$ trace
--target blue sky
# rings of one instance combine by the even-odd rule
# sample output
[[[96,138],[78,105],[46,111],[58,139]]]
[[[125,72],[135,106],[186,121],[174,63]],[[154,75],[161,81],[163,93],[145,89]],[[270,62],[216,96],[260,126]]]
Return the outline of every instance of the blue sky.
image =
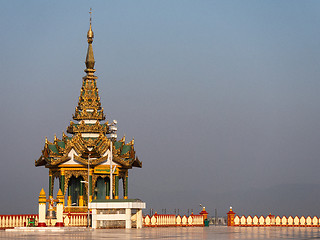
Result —
[[[2,52],[0,56],[1,85],[0,108],[2,118],[0,141],[1,162],[0,175],[0,186],[3,196],[0,214],[36,212],[38,195],[42,187],[48,188],[48,169],[34,167],[34,162],[41,154],[46,135],[51,141],[56,133],[59,138],[65,132],[77,104],[82,80],[87,46],[86,35],[89,25],[89,8],[93,7],[94,50],[100,98],[108,120],[118,119],[119,137],[125,135],[129,141],[134,137],[137,155],[143,162],[143,169],[133,169],[130,173],[129,196],[145,200],[149,208],[187,211],[189,209],[200,210],[199,203],[205,205],[210,213],[217,207],[219,215],[223,215],[231,204],[237,213],[248,214],[320,214],[315,205],[320,196],[318,175],[320,150],[319,68],[320,58],[320,2],[314,1],[163,1],[27,1],[2,1],[2,12],[0,16]]]

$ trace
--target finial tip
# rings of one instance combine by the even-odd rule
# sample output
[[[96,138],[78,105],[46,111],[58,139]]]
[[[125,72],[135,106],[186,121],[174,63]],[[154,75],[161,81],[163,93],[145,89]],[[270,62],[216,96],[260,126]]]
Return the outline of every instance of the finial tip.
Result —
[[[92,28],[91,24],[92,26],[92,9],[91,7],[89,12],[90,16],[90,25],[89,30],[87,34],[88,41],[89,43],[93,41],[94,34],[93,33]]]
[[[89,12],[90,16],[90,26],[92,22],[92,9],[91,7]]]

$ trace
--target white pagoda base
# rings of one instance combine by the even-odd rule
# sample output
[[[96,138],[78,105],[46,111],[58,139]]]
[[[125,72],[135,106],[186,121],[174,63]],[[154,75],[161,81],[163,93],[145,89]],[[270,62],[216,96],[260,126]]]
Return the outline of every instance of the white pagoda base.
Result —
[[[92,229],[101,228],[132,228],[133,225],[137,228],[142,228],[142,209],[146,209],[146,203],[138,199],[115,199],[111,200],[94,200],[90,203],[88,208],[92,210]]]

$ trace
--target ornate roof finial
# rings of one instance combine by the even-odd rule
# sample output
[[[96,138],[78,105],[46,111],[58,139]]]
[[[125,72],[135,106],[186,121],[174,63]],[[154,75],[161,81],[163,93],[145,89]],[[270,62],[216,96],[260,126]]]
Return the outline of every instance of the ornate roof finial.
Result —
[[[127,144],[130,145],[134,145],[134,138]]]
[[[93,53],[92,44],[94,36],[94,32],[93,34],[91,23],[92,25],[92,8],[90,8],[90,25],[89,30],[87,34],[87,40],[89,45],[88,48],[86,59],[86,61],[85,61],[87,69],[94,69],[94,66],[95,62]]]
[[[90,17],[90,25],[89,30],[87,34],[88,42],[89,43],[91,42],[92,43],[94,36],[92,29],[92,8],[90,8],[90,13],[89,11]]]
[[[118,141],[124,143],[126,138],[125,139],[125,134],[120,141]]]

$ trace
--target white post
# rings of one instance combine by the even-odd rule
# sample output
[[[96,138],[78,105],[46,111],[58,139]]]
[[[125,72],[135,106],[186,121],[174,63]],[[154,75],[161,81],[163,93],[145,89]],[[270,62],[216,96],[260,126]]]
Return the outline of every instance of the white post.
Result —
[[[138,209],[136,214],[137,218],[136,227],[138,229],[142,228],[142,210],[140,209]]]
[[[60,226],[58,227],[64,226],[63,221],[63,204],[59,202],[60,203],[57,203],[56,209],[57,217],[57,221],[56,226]]]
[[[95,229],[97,228],[97,211],[94,207],[92,210],[92,228]]]
[[[131,228],[131,210],[130,208],[126,208],[125,211],[126,217],[125,224],[125,228],[127,229]]]
[[[64,227],[63,216],[63,205],[64,195],[62,193],[61,189],[59,189],[57,196],[58,201],[56,207],[56,212],[57,220],[55,226],[58,227]]]
[[[42,189],[39,196],[39,214],[38,227],[46,227],[46,220],[45,216],[46,212],[46,196],[44,191],[43,188]]]

